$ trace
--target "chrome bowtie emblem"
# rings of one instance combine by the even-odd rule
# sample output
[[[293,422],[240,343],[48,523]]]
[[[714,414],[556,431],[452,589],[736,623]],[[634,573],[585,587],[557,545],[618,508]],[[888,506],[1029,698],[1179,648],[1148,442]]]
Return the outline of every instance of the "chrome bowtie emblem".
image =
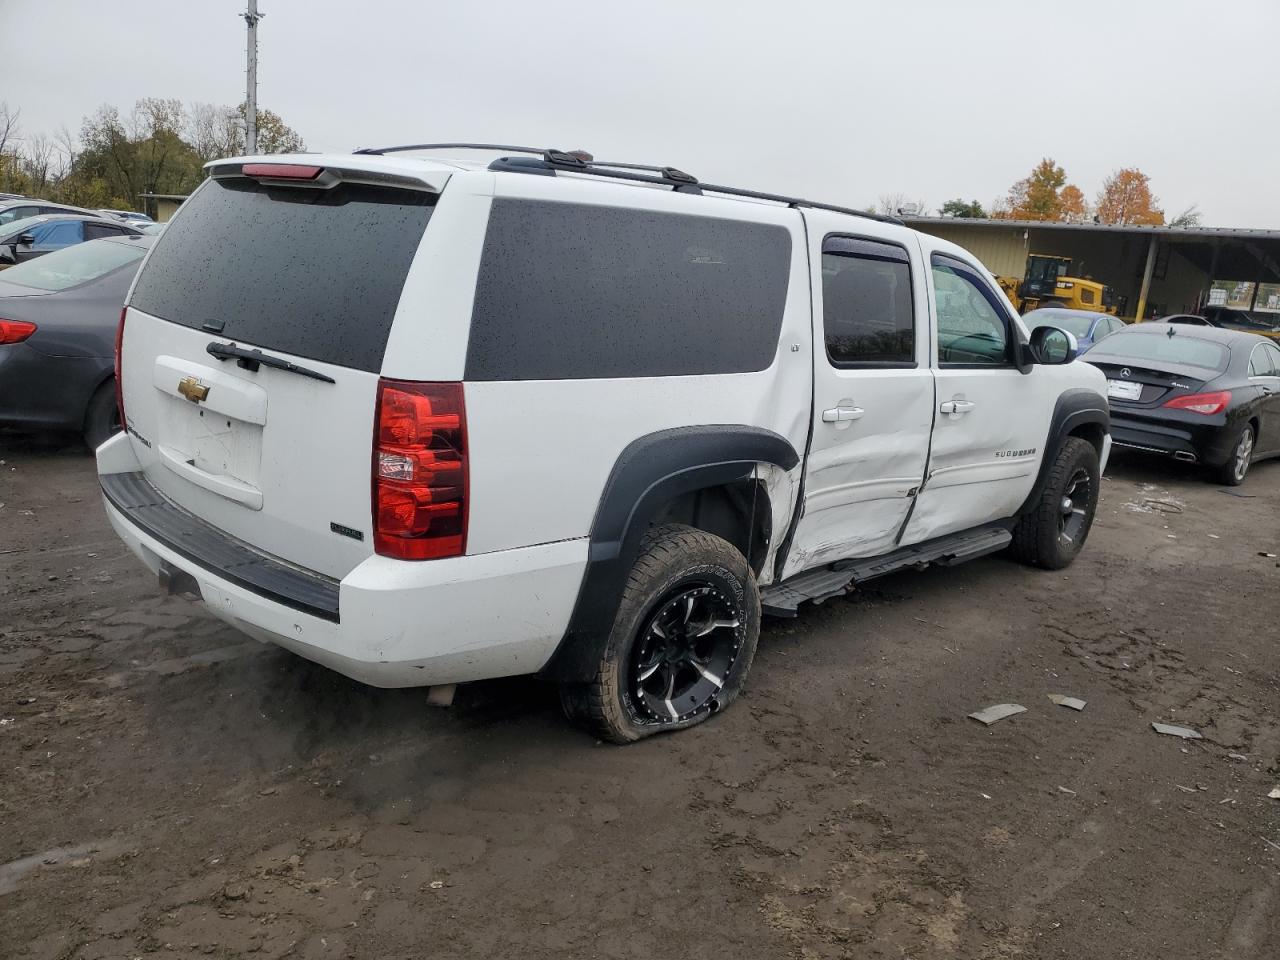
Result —
[[[195,377],[186,377],[179,381],[177,389],[180,394],[193,403],[199,403],[207,398],[210,388],[202,384]]]

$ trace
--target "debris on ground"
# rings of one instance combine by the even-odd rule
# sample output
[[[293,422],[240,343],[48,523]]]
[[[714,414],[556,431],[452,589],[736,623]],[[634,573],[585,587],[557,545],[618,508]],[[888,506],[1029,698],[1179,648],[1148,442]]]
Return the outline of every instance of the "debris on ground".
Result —
[[[1273,552],[1258,551],[1258,555],[1265,558],[1276,558],[1277,554]]]
[[[1157,733],[1179,737],[1185,739],[1203,739],[1202,735],[1197,731],[1190,728],[1156,722],[1152,722],[1152,727]]]
[[[1237,753],[1229,753],[1228,758],[1234,761],[1243,762],[1248,762],[1248,757],[1245,755]]]
[[[1260,838],[1271,847],[1280,852],[1280,844],[1278,844],[1265,837]]]
[[[18,698],[16,702],[19,705],[29,705],[35,703],[37,698],[32,696]]]
[[[1268,793],[1268,798],[1272,799],[1276,799],[1280,800],[1280,786],[1277,786]]]
[[[1087,701],[1081,699],[1059,694],[1049,694],[1048,697],[1053,703],[1078,711],[1082,711],[1087,704]]]
[[[1062,786],[1058,786],[1057,790],[1061,793],[1072,796],[1077,796],[1077,792],[1068,788]]]
[[[994,705],[968,715],[968,717],[976,720],[985,725],[989,726],[1005,718],[1026,712],[1026,708],[1018,704],[1007,703]]]

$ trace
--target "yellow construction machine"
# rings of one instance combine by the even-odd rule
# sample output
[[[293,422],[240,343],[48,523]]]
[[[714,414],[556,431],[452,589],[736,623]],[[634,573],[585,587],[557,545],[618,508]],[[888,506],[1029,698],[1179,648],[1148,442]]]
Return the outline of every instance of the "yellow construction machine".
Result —
[[[1117,309],[1111,288],[1095,280],[1071,276],[1072,259],[1063,257],[1044,255],[1030,255],[1027,260],[1025,276],[1021,278],[996,276],[996,280],[1018,313],[1025,313],[1040,307],[1055,306],[1081,310],[1117,314]]]

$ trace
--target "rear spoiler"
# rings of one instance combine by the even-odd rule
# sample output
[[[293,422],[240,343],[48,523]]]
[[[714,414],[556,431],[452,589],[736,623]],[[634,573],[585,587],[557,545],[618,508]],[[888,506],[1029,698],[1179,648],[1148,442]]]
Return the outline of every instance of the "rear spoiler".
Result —
[[[214,161],[204,166],[212,179],[225,179],[246,177],[261,183],[276,186],[328,190],[342,183],[354,183],[424,191],[438,193],[450,174],[434,171],[430,180],[404,172],[340,166],[328,164],[308,164],[289,161],[235,159]]]

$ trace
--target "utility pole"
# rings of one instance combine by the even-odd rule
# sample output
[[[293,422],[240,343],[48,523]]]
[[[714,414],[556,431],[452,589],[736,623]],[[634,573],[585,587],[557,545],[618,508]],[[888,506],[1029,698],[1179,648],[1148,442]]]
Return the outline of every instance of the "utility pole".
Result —
[[[246,154],[251,155],[257,153],[257,28],[259,20],[266,14],[259,14],[257,7],[257,0],[247,0],[247,10],[242,16],[247,26],[247,49],[245,133]]]

